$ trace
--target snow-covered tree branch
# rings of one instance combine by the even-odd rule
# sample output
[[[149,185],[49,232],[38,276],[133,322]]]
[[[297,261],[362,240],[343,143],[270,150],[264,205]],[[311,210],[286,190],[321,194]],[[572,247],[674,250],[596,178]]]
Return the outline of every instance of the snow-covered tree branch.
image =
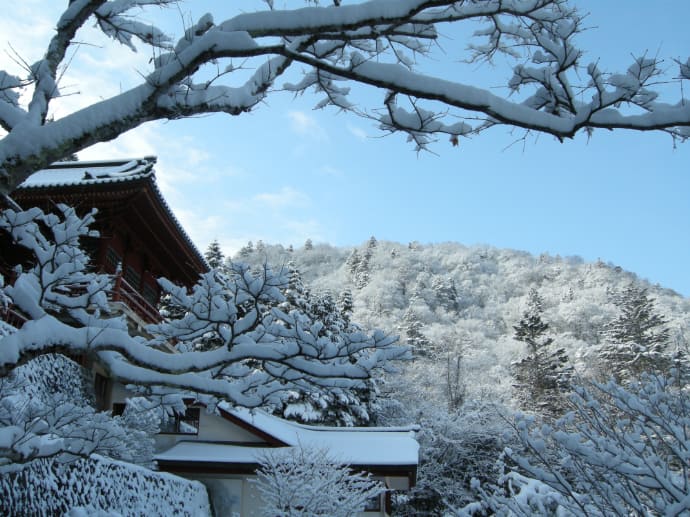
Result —
[[[17,243],[29,249],[35,257],[35,266],[19,272],[14,284],[4,290],[18,309],[31,318],[15,332],[0,338],[0,376],[5,375],[35,357],[54,352],[91,357],[104,367],[113,378],[139,386],[160,387],[214,395],[244,407],[256,407],[270,401],[279,402],[286,391],[294,389],[306,391],[364,387],[374,370],[386,367],[387,361],[404,356],[407,350],[395,345],[396,338],[375,332],[370,335],[353,328],[337,335],[319,336],[320,323],[296,311],[284,312],[277,308],[284,298],[280,291],[288,283],[285,275],[270,270],[252,271],[246,266],[235,264],[228,275],[212,272],[202,276],[190,294],[166,281],[161,284],[184,310],[179,318],[146,328],[151,338],[131,336],[123,317],[107,317],[109,276],[88,272],[89,262],[79,247],[79,237],[89,234],[88,227],[92,214],[79,218],[71,208],[59,206],[63,216],[47,215],[37,208],[22,212],[9,209],[0,214],[0,228],[8,232]],[[210,335],[218,346],[202,351],[195,350],[195,341]],[[162,345],[177,343],[178,353],[163,352]],[[39,222],[53,234],[49,238],[44,236]]]
[[[419,149],[426,149],[437,134],[448,134],[453,142],[499,124],[552,135],[561,140],[596,128],[664,131],[684,141],[688,134],[690,107],[680,98],[672,104],[659,101],[657,83],[690,79],[690,62],[678,61],[678,73],[668,78],[660,57],[636,56],[627,70],[615,73],[604,71],[596,61],[585,63],[575,40],[584,27],[583,15],[566,0],[376,0],[348,5],[344,3],[277,9],[268,1],[265,9],[242,13],[218,22],[208,13],[192,24],[176,39],[137,18],[142,9],[168,6],[173,0],[80,0],[70,2],[57,22],[55,35],[47,44],[43,58],[28,65],[24,77],[0,70],[0,126],[6,133],[0,142],[0,192],[10,192],[35,170],[96,143],[109,140],[148,121],[217,112],[240,115],[256,108],[271,93],[281,89],[299,93],[314,88],[319,96],[317,107],[334,106],[375,120],[384,131],[406,133]],[[51,107],[60,96],[60,77],[69,63],[68,50],[80,44],[79,31],[93,20],[105,35],[133,49],[148,47],[153,57],[148,71],[141,71],[141,82],[113,96],[82,105],[59,117]],[[461,24],[476,29],[472,40],[447,52],[453,62],[488,61],[501,54],[512,63],[512,78],[505,78],[503,91],[459,82],[427,72],[424,65],[439,37],[439,24]],[[347,83],[365,85],[382,91],[382,106],[358,106]],[[250,60],[253,72],[234,65],[237,60]],[[217,71],[209,76],[208,65],[213,64]]]
[[[689,489],[689,442],[690,423],[688,416],[690,408],[687,390],[672,377],[644,375],[639,381],[625,388],[613,382],[576,388],[572,398],[574,410],[552,425],[538,425],[526,418],[519,418],[513,426],[525,449],[523,453],[507,450],[508,455],[517,468],[502,477],[495,492],[489,494],[479,487],[484,506],[501,515],[561,514],[566,515],[684,515],[690,510]],[[480,510],[479,506],[471,505],[458,513],[465,515]]]

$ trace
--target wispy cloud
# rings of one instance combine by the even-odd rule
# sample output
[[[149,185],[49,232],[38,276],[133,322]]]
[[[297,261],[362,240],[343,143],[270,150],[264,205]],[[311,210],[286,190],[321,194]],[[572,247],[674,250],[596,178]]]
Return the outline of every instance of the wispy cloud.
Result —
[[[323,141],[328,139],[328,136],[325,130],[318,122],[315,118],[301,111],[289,111],[288,116],[291,122],[291,127],[293,131],[301,135],[307,136],[315,140]]]
[[[274,210],[284,209],[293,206],[298,206],[303,207],[309,204],[310,201],[307,195],[290,187],[283,187],[279,192],[266,192],[255,195],[253,199],[259,203]]]
[[[348,123],[346,127],[349,132],[358,139],[361,140],[366,140],[369,136],[366,131],[361,128],[350,123]]]

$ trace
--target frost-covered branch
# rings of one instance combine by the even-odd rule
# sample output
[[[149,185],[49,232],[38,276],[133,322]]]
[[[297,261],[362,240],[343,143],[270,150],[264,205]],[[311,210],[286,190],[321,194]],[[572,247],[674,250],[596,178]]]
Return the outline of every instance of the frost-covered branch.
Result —
[[[62,218],[34,208],[24,212],[7,209],[0,216],[0,227],[11,235],[16,243],[29,249],[35,256],[35,264],[25,271],[20,271],[13,285],[4,288],[14,305],[31,318],[19,330],[0,339],[0,375],[5,376],[18,366],[47,353],[59,352],[90,357],[100,363],[114,379],[140,386],[164,386],[178,390],[211,394],[242,406],[257,407],[269,401],[279,402],[286,391],[300,389],[307,391],[364,387],[372,372],[385,367],[389,360],[404,357],[406,350],[395,345],[396,338],[377,332],[369,334],[355,328],[330,336],[319,335],[323,324],[297,311],[283,312],[277,307],[284,299],[281,290],[288,282],[284,275],[274,273],[268,268],[255,272],[242,265],[235,265],[228,275],[212,272],[203,275],[190,293],[163,279],[162,285],[172,296],[174,303],[183,309],[181,318],[148,327],[151,339],[130,336],[123,317],[106,317],[110,277],[88,272],[88,260],[79,247],[79,238],[90,234],[88,228],[92,215],[79,218],[72,209],[61,206]],[[217,346],[199,350],[196,343],[210,337]],[[177,343],[178,353],[165,353],[160,345]],[[52,233],[51,237],[44,237],[39,221]]]
[[[499,488],[491,495],[478,486],[485,506],[499,512],[509,509],[519,515],[533,513],[539,506],[568,515],[681,515],[690,511],[689,485],[690,461],[690,400],[685,388],[672,378],[643,375],[640,381],[625,388],[613,382],[577,388],[572,400],[574,410],[552,425],[537,425],[528,419],[518,419],[514,427],[526,452],[506,451],[516,469],[499,480]]]
[[[0,125],[7,133],[0,141],[0,192],[9,193],[34,170],[96,143],[109,140],[148,121],[216,112],[240,115],[258,107],[268,94],[280,89],[301,93],[314,87],[318,95],[317,107],[331,106],[375,119],[384,131],[405,133],[418,149],[427,149],[436,134],[448,134],[452,142],[500,124],[549,134],[561,140],[596,128],[664,131],[683,141],[689,133],[690,107],[682,98],[670,104],[659,101],[657,83],[690,78],[687,62],[677,61],[680,72],[673,78],[663,79],[662,59],[636,56],[627,71],[612,74],[602,70],[599,63],[585,63],[575,40],[583,28],[583,17],[567,0],[373,0],[356,4],[316,5],[300,8],[275,9],[270,1],[264,10],[246,12],[217,23],[210,13],[203,16],[176,39],[137,18],[141,9],[165,6],[172,0],[75,0],[65,10],[42,59],[27,66],[26,78],[0,71]],[[142,82],[114,95],[55,118],[50,105],[59,95],[59,75],[68,64],[68,50],[78,43],[75,38],[79,29],[92,20],[109,38],[130,48],[149,47],[153,56],[149,70],[141,71]],[[434,76],[424,68],[438,38],[438,24],[473,24],[477,29],[465,48],[449,49],[448,75]],[[512,74],[503,80],[503,90],[455,81],[453,69],[458,63],[491,61],[498,53],[512,62]],[[382,90],[385,106],[358,106],[350,97],[350,87],[339,82],[358,83]],[[249,59],[256,70],[251,76],[232,66],[232,59]],[[303,79],[278,85],[278,80],[292,70],[303,73]],[[211,81],[203,69],[209,63],[221,70]]]
[[[153,435],[158,432],[161,420],[166,418],[167,408],[154,399],[133,398],[128,401],[127,409],[122,416],[112,416],[108,413],[96,411],[93,406],[93,386],[83,368],[66,357],[56,354],[46,354],[16,369],[11,374],[0,379],[0,472],[15,465],[29,462],[39,458],[57,458],[63,461],[89,457],[94,453],[103,454],[110,457],[141,464],[151,464],[153,457]]]

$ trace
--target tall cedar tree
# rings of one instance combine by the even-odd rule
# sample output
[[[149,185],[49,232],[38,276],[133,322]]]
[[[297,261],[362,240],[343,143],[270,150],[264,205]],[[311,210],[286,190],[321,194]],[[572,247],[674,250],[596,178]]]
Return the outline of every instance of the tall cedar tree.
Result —
[[[672,358],[667,348],[669,340],[669,330],[666,326],[667,320],[656,312],[654,301],[648,294],[647,289],[631,284],[613,299],[620,311],[618,317],[609,323],[604,332],[606,340],[601,355],[618,381],[638,377],[641,372],[646,371],[658,373],[665,372],[671,364]]]
[[[521,393],[519,397],[524,408],[531,410],[536,409],[547,415],[557,415],[562,411],[564,404],[563,392],[568,388],[572,374],[572,367],[568,367],[568,357],[564,349],[552,350],[553,338],[546,336],[549,326],[542,318],[543,310],[543,300],[536,289],[531,289],[528,296],[528,307],[517,326],[513,327],[515,331],[514,339],[527,344],[527,356],[513,364],[513,373]]]
[[[210,268],[214,269],[221,268],[224,263],[224,255],[221,249],[218,241],[214,239],[209,245],[204,255],[207,262]]]

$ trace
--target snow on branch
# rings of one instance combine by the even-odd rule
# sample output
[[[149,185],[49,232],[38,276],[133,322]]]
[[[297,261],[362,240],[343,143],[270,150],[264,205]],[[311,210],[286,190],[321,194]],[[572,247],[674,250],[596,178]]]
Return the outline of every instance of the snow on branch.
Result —
[[[381,497],[386,489],[382,483],[373,479],[370,474],[355,471],[343,463],[341,459],[333,456],[328,449],[304,447],[300,446],[293,448],[267,450],[260,459],[260,465],[256,479],[252,481],[262,497],[261,515],[272,515],[345,517],[357,514],[363,511],[370,500]]]
[[[509,509],[517,515],[541,513],[572,515],[612,515],[627,516],[632,514],[681,515],[690,512],[689,488],[690,458],[690,399],[678,371],[667,377],[644,374],[639,380],[625,387],[612,382],[576,388],[572,398],[573,411],[551,425],[541,425],[528,417],[518,417],[513,426],[523,446],[523,451],[505,450],[515,468],[499,479],[492,493],[475,484],[482,500],[482,505],[471,505],[460,511],[458,515],[470,515],[488,509],[501,512]]]
[[[545,133],[562,140],[599,128],[666,132],[679,141],[687,138],[690,125],[690,107],[681,97],[671,104],[658,101],[660,82],[681,82],[689,78],[688,64],[676,59],[680,72],[673,78],[665,78],[660,57],[636,56],[628,69],[614,74],[601,70],[599,63],[586,63],[575,39],[584,28],[582,15],[566,0],[375,0],[354,4],[320,5],[310,2],[308,7],[276,9],[270,1],[263,10],[241,13],[218,23],[207,13],[175,39],[138,18],[142,9],[168,6],[173,0],[75,0],[65,10],[43,58],[27,66],[26,77],[19,78],[0,70],[0,125],[7,133],[0,141],[0,192],[9,193],[34,170],[96,143],[109,140],[148,121],[217,112],[239,115],[259,107],[268,95],[282,89],[298,93],[314,88],[317,94],[316,107],[331,106],[376,120],[384,131],[405,133],[420,151],[428,148],[438,134],[448,134],[453,142],[500,124]],[[91,20],[110,38],[134,50],[148,47],[152,55],[149,71],[141,71],[141,83],[52,120],[50,103],[59,97],[60,72],[68,65],[67,50],[77,44],[76,32]],[[444,76],[431,75],[424,67],[439,37],[438,24],[462,24],[476,29],[472,38],[446,53],[455,60],[447,65]],[[513,68],[500,89],[456,81],[454,69],[459,63],[492,61],[500,53]],[[383,91],[384,106],[358,106],[350,97],[350,87],[335,84],[339,81],[362,84]],[[249,59],[256,72],[248,78],[232,60]],[[220,71],[210,79],[204,65],[213,65]],[[291,70],[290,80],[283,85],[278,81]],[[305,74],[302,81],[292,79],[298,73]],[[31,99],[24,106],[20,99]]]
[[[91,356],[120,382],[153,388],[163,386],[178,390],[210,394],[245,407],[257,407],[269,401],[279,403],[289,390],[322,390],[363,387],[374,371],[387,367],[388,361],[406,356],[407,349],[396,346],[396,338],[377,331],[369,334],[355,328],[330,336],[319,335],[321,323],[298,311],[283,312],[278,308],[288,281],[284,274],[272,272],[268,267],[255,271],[241,264],[234,265],[228,275],[214,271],[201,276],[197,285],[189,293],[165,280],[160,283],[182,310],[180,318],[147,327],[151,339],[130,336],[124,317],[107,317],[110,280],[109,276],[90,272],[88,259],[79,247],[79,238],[90,234],[88,227],[93,215],[77,216],[72,208],[60,206],[61,216],[45,214],[39,209],[24,211],[6,210],[0,214],[0,228],[8,232],[16,243],[29,249],[35,257],[35,264],[25,271],[19,270],[14,284],[3,289],[17,307],[31,318],[14,333],[0,338],[0,377],[33,358],[52,352]],[[175,343],[179,353],[164,352],[161,346]],[[43,234],[46,227],[50,237]]]

